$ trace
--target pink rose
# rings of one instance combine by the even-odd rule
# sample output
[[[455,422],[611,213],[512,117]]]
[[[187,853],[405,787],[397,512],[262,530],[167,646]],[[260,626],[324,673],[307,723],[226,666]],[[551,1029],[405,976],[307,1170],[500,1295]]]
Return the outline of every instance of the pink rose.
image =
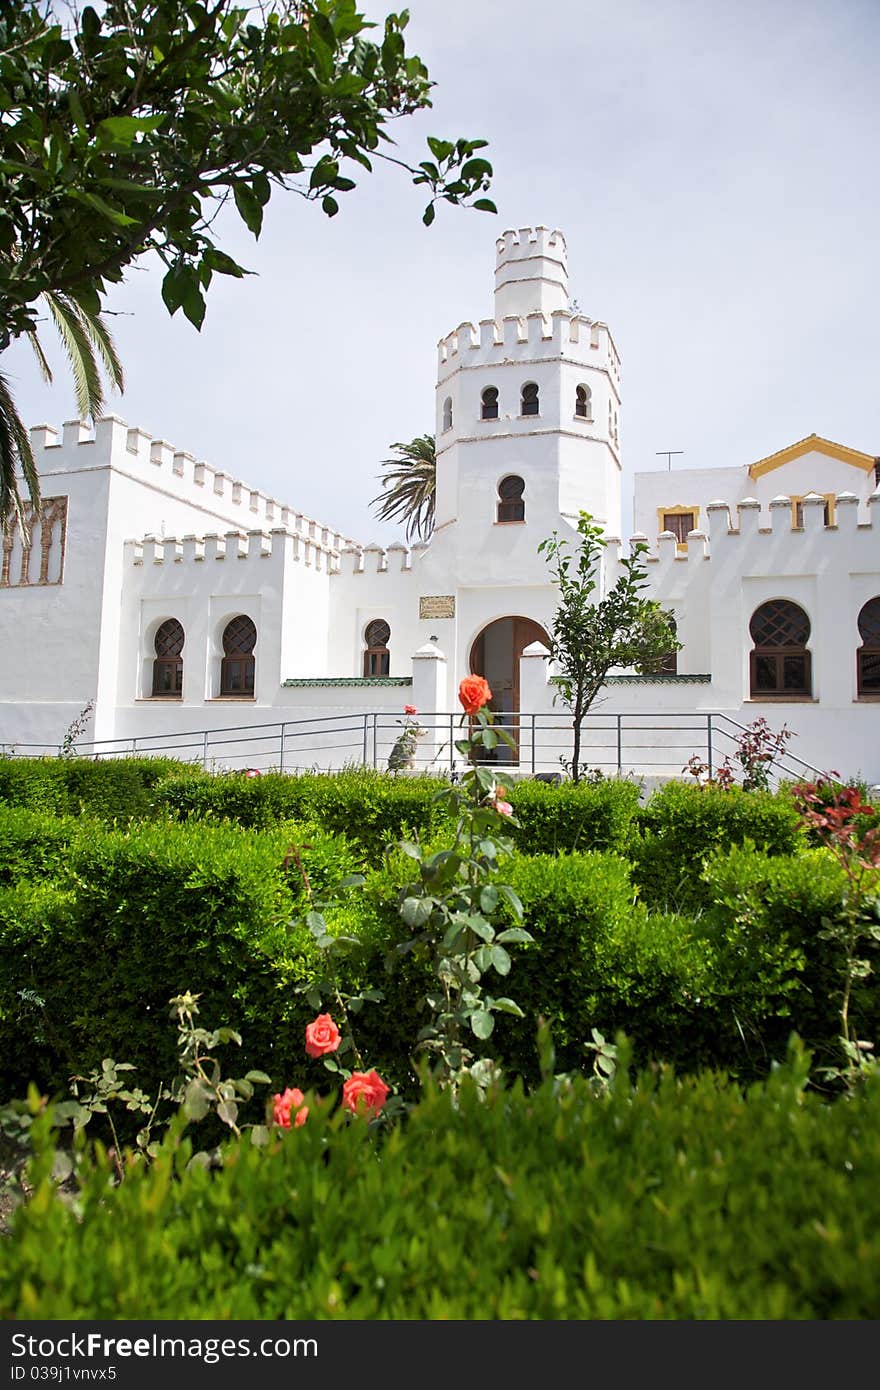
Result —
[[[410,704],[404,705],[404,710],[403,712],[407,715],[416,715],[418,711],[416,706]]]
[[[334,1051],[339,1047],[341,1036],[338,1029],[329,1014],[320,1014],[305,1030],[305,1049],[308,1056],[317,1058]]]
[[[294,1127],[301,1127],[306,1121],[310,1109],[303,1104],[305,1095],[297,1088],[288,1088],[281,1094],[273,1095],[273,1121],[275,1125],[284,1128],[291,1128],[291,1111],[295,1110]]]
[[[382,1081],[374,1069],[369,1073],[355,1072],[344,1082],[342,1104],[354,1114],[364,1113],[375,1116],[382,1110],[390,1090]]]

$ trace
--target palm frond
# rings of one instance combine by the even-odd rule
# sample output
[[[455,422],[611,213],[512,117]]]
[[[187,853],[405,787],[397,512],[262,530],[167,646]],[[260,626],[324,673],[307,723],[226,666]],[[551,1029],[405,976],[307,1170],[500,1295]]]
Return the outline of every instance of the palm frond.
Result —
[[[57,328],[73,374],[77,397],[78,408],[82,416],[93,419],[100,415],[104,405],[103,385],[95,353],[89,334],[83,324],[81,310],[69,297],[50,291],[43,295]]]
[[[370,505],[376,507],[379,519],[400,521],[405,524],[405,534],[408,542],[414,538],[425,539],[431,534],[434,525],[436,492],[436,464],[435,441],[433,434],[418,437],[408,444],[397,442],[390,446],[400,457],[382,460],[382,472],[379,476],[382,483],[382,492],[370,501]]]
[[[18,412],[8,380],[0,373],[0,523],[17,523],[24,536],[28,534],[22,499],[19,491],[17,473],[21,470],[35,508],[39,508],[40,493],[38,476],[29,434]]]
[[[124,391],[124,371],[114,341],[100,313],[94,313],[84,308],[75,295],[69,295],[70,301],[76,305],[82,325],[100,355],[103,365],[112,385],[120,392]]]
[[[53,380],[53,374],[44,353],[36,331],[32,331],[26,335],[36,357],[44,382],[51,384]]]

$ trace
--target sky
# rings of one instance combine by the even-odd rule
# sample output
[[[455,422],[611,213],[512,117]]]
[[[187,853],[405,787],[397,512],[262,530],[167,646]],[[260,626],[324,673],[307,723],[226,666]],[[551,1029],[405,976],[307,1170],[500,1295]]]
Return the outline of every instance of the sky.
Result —
[[[869,0],[603,0],[411,0],[408,45],[423,57],[436,84],[432,110],[394,124],[400,154],[414,163],[425,156],[426,135],[488,139],[497,216],[441,205],[432,228],[422,226],[423,193],[391,166],[353,173],[359,184],[333,220],[294,193],[274,193],[257,243],[231,213],[223,219],[221,244],[255,274],[241,281],[215,278],[201,334],[161,304],[159,271],[145,264],[132,269],[107,306],[128,379],[124,396],[111,396],[108,410],[362,542],[399,540],[398,527],[378,522],[370,507],[390,445],[433,430],[436,342],[464,320],[491,314],[495,240],[505,228],[543,224],[563,229],[568,244],[570,291],[582,313],[608,323],[621,356],[624,530],[630,521],[633,473],[669,466],[657,451],[680,450],[672,468],[746,465],[813,432],[880,456],[878,85],[880,5]],[[60,423],[76,414],[72,386],[58,358],[55,386],[41,385],[30,351],[18,344],[2,357],[26,423]],[[375,20],[392,7],[368,0],[360,7]]]

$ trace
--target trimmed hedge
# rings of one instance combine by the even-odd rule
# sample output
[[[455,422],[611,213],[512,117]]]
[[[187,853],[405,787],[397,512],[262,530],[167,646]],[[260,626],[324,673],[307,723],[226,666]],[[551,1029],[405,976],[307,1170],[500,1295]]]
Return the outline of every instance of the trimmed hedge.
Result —
[[[310,905],[290,847],[295,844],[318,899],[350,873],[367,868],[366,883],[329,912],[330,928],[362,943],[340,968],[345,988],[380,987],[385,1002],[366,1005],[355,1021],[361,1052],[392,1081],[412,1091],[411,1049],[424,1022],[429,965],[416,955],[400,956],[393,948],[411,935],[397,914],[397,891],[411,877],[412,863],[399,853],[373,869],[346,839],[309,824],[290,822],[260,833],[213,822],[135,826],[123,831],[0,808],[0,840],[8,882],[0,890],[0,1094],[21,1095],[32,1078],[45,1090],[62,1092],[71,1073],[87,1071],[107,1055],[137,1064],[140,1084],[151,1092],[175,1073],[174,1034],[167,1021],[168,999],[187,989],[202,993],[205,1022],[238,1028],[244,1035],[243,1062],[270,1072],[278,1085],[322,1077],[320,1062],[302,1074],[302,1031],[314,1011],[297,988],[313,981],[318,960],[313,940],[300,920]],[[696,917],[655,913],[637,898],[626,860],[613,853],[512,856],[501,871],[522,898],[534,944],[514,949],[511,977],[502,988],[526,1011],[524,1021],[502,1016],[485,1048],[515,1074],[536,1079],[535,1019],[550,1020],[562,1067],[582,1067],[591,1028],[629,1033],[639,1062],[659,1057],[689,1071],[711,1064],[745,1077],[761,1075],[781,1053],[790,1027],[805,1035],[823,1055],[836,1049],[838,960],[818,934],[841,900],[842,878],[826,854],[812,851],[794,859],[741,850],[711,858],[701,887],[711,907]],[[876,976],[868,980],[853,1002],[868,1038],[880,1033]]]
[[[53,884],[34,884],[25,879],[0,891],[0,1073],[5,1094],[21,1094],[29,1077],[48,1090],[65,1090],[68,1075],[89,1070],[107,1056],[136,1064],[140,1085],[151,1091],[176,1073],[175,1034],[168,1022],[168,999],[188,988],[202,995],[202,1012],[212,1027],[222,1023],[243,1031],[245,1064],[282,1072],[300,1061],[308,1005],[292,990],[308,976],[316,952],[308,930],[290,920],[305,909],[299,872],[284,859],[293,840],[300,842],[302,860],[317,890],[323,892],[358,865],[349,846],[309,828],[287,827],[262,836],[249,835],[235,826],[144,826],[124,832],[95,830],[70,842],[68,860]],[[6,811],[0,817],[7,822],[22,813]]]
[[[660,910],[691,911],[707,906],[710,900],[705,882],[701,878],[703,864],[712,851],[749,842],[770,855],[793,855],[805,843],[798,829],[798,815],[787,792],[747,792],[737,787],[726,790],[674,781],[655,792],[637,818],[642,834],[632,840],[629,852],[633,862],[633,877],[644,900]]]
[[[481,1101],[466,1087],[455,1109],[448,1093],[426,1095],[393,1133],[381,1135],[311,1097],[309,1121],[258,1150],[245,1139],[225,1148],[222,1169],[185,1168],[191,1145],[165,1146],[153,1168],[133,1168],[115,1189],[106,1157],[82,1162],[83,1191],[75,1209],[60,1199],[48,1175],[50,1153],[33,1169],[34,1198],[15,1214],[0,1266],[0,1316],[6,1319],[692,1320],[875,1319],[880,1315],[880,1085],[875,1078],[856,1096],[830,1104],[803,1090],[807,1064],[794,1052],[789,1063],[746,1092],[710,1073],[682,1082],[667,1071],[616,1082],[608,1096],[594,1099],[581,1079],[557,1095],[551,1082],[528,1095],[519,1086]]]
[[[153,814],[153,788],[164,778],[172,774],[181,775],[182,763],[172,758],[128,758],[97,760],[78,758],[17,758],[0,758],[0,805],[16,806],[59,814],[87,814],[108,822],[145,818]]]
[[[212,817],[226,819],[252,829],[265,829],[287,818],[310,818],[332,833],[345,833],[374,855],[407,834],[429,839],[449,820],[448,811],[435,798],[450,785],[445,779],[427,776],[399,777],[363,768],[330,774],[287,775],[271,773],[255,778],[201,774],[166,778],[156,790],[154,809],[181,819]],[[623,849],[628,842],[639,801],[639,788],[630,781],[609,780],[595,786],[564,784],[556,786],[525,780],[511,785],[507,792],[521,826],[510,828],[515,843],[531,854],[583,849]]]

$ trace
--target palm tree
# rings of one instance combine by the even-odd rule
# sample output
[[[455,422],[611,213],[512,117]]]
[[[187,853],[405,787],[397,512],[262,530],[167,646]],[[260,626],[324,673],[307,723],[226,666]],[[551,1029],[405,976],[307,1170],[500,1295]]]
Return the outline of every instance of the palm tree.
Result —
[[[100,314],[84,305],[76,295],[48,290],[42,297],[59,335],[73,375],[79,413],[84,418],[95,420],[104,408],[103,368],[113,386],[122,391],[124,387],[123,369],[111,336]],[[22,474],[35,509],[39,511],[39,481],[29,433],[19,414],[8,379],[0,373],[0,529],[9,521],[27,532],[24,504],[18,487],[17,472]],[[53,376],[35,328],[28,335],[44,379],[51,384]]]
[[[378,475],[382,482],[382,492],[370,502],[370,506],[378,506],[378,517],[382,520],[399,520],[405,523],[405,534],[408,542],[415,538],[426,540],[432,532],[434,524],[436,489],[436,467],[435,436],[425,435],[414,439],[408,444],[394,443],[390,446],[401,457],[382,460],[383,473]]]

